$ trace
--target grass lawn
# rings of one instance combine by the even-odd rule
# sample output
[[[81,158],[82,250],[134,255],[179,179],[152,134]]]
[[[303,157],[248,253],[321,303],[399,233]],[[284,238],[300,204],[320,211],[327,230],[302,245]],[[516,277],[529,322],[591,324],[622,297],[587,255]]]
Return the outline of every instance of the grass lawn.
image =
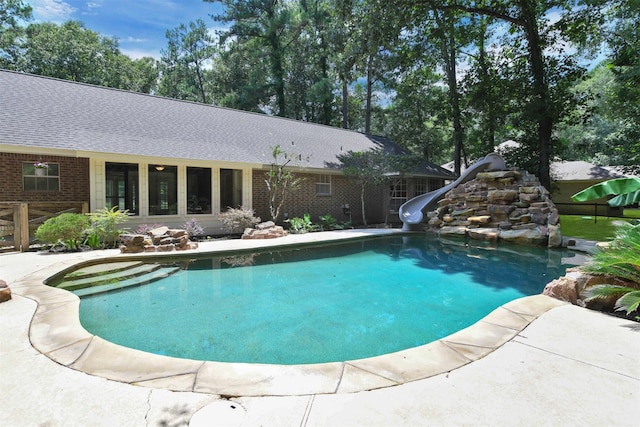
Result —
[[[597,241],[605,241],[610,240],[615,236],[616,226],[615,224],[621,221],[629,222],[633,218],[640,219],[640,209],[624,209],[624,218],[618,218],[599,216],[597,218],[592,216],[566,215],[561,215],[560,220],[561,229],[563,236],[579,238]]]

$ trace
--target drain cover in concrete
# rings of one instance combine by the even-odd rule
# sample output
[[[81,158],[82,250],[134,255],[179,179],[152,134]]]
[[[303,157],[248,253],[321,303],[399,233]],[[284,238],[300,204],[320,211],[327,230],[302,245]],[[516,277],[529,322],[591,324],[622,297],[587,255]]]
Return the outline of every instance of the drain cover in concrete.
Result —
[[[239,426],[245,418],[245,411],[243,407],[236,402],[228,400],[217,400],[207,405],[195,413],[192,417],[189,423],[189,427],[232,426]]]

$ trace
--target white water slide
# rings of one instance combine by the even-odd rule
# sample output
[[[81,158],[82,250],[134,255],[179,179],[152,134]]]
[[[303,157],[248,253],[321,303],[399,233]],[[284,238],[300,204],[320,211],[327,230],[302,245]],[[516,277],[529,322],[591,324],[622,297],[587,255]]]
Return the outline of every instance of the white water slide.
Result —
[[[457,180],[437,190],[414,197],[399,207],[399,216],[403,224],[402,230],[407,231],[416,231],[421,229],[420,225],[423,220],[423,212],[432,209],[437,202],[443,198],[446,193],[457,186],[469,181],[475,178],[479,172],[494,170],[505,170],[506,166],[503,158],[498,153],[492,153],[480,159],[465,170]]]

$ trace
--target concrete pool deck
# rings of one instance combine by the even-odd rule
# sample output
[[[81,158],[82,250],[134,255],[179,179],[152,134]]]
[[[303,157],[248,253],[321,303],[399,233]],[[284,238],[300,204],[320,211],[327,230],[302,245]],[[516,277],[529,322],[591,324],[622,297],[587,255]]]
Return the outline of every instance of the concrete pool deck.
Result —
[[[544,296],[528,297],[509,303],[471,327],[426,346],[361,361],[294,367],[199,362],[155,356],[111,344],[80,329],[73,294],[43,286],[41,281],[68,266],[98,258],[120,256],[117,250],[67,254],[45,255],[32,252],[21,254],[0,254],[0,277],[10,285],[15,298],[0,305],[0,425],[189,425],[417,425],[633,425],[640,415],[640,324],[568,305]],[[223,240],[203,243],[196,252],[226,251],[296,243],[306,243],[390,232],[386,229],[348,232],[316,233],[266,241]]]

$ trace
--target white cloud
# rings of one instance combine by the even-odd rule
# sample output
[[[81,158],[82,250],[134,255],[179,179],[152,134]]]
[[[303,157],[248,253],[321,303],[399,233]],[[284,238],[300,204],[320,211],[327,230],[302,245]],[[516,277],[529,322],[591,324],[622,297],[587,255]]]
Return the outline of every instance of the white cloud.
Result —
[[[155,50],[144,50],[128,49],[120,47],[121,53],[125,55],[134,60],[143,58],[144,57],[151,57],[158,60],[160,59],[160,52]]]
[[[82,11],[82,15],[97,15],[98,13],[98,9],[101,9],[103,5],[101,1],[88,1],[90,2],[86,2],[86,10]]]
[[[33,7],[33,16],[38,21],[42,21],[61,22],[69,20],[76,9],[67,2],[60,0],[32,0],[28,3]]]
[[[120,40],[120,42],[133,43],[144,43],[149,41],[149,39],[141,38],[137,38],[130,36],[129,36],[124,39]]]

